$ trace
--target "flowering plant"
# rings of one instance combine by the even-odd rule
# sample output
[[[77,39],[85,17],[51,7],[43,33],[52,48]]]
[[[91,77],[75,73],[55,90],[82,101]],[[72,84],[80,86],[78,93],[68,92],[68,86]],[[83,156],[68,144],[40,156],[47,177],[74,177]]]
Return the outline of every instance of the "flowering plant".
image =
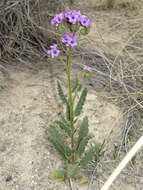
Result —
[[[91,69],[89,66],[84,66],[84,73],[80,77],[76,74],[74,84],[71,84],[71,62],[72,48],[78,45],[77,39],[77,35],[81,34],[85,35],[88,34],[88,30],[91,25],[91,21],[86,15],[82,15],[79,10],[66,11],[55,15],[55,17],[51,19],[51,24],[55,26],[61,34],[61,42],[65,45],[66,51],[66,61],[62,60],[62,62],[66,69],[68,88],[68,96],[65,95],[59,81],[57,81],[57,85],[58,93],[62,102],[66,107],[66,111],[65,116],[61,114],[59,120],[54,121],[54,125],[50,125],[49,133],[45,135],[45,138],[49,140],[62,158],[65,162],[66,166],[64,171],[58,170],[54,171],[51,175],[51,177],[56,178],[62,180],[68,179],[74,177],[78,173],[80,169],[85,167],[89,163],[87,162],[91,161],[95,156],[98,161],[103,144],[97,144],[93,146],[86,153],[85,149],[89,142],[89,140],[93,138],[93,134],[89,134],[88,121],[88,116],[84,117],[80,125],[78,123],[78,118],[80,115],[84,105],[87,94],[87,88],[83,88],[82,82],[84,78],[88,77],[90,75]],[[45,53],[49,55],[51,59],[55,59],[56,57],[60,56],[61,53],[56,44],[50,45],[50,50],[46,50]],[[78,101],[75,100],[78,99]]]

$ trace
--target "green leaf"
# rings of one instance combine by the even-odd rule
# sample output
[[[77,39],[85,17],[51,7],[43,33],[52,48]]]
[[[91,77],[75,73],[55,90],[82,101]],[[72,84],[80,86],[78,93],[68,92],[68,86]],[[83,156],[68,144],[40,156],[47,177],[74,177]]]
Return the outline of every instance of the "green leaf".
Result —
[[[66,175],[65,171],[57,170],[56,170],[52,172],[50,176],[52,179],[58,179],[58,181],[64,181],[65,177],[65,173]]]
[[[101,145],[101,143],[98,143],[94,146],[96,155],[100,155],[99,154],[101,151],[103,147],[104,143],[104,141]]]
[[[57,83],[58,93],[63,103],[66,104],[66,116],[69,121],[70,119],[70,106],[67,99],[64,94],[61,86],[59,81],[57,81]]]
[[[89,135],[81,141],[80,142],[77,147],[76,150],[76,151],[80,157],[81,157],[81,156],[84,152],[87,145],[89,141],[89,140],[93,138],[93,135]]]
[[[101,155],[101,151],[105,142],[105,139],[102,144],[100,143],[99,143],[94,146],[95,152],[95,154],[94,159],[92,163],[94,166],[95,167],[100,160]]]
[[[84,138],[87,136],[89,131],[88,126],[88,118],[86,115],[83,119],[82,123],[81,124],[79,132],[78,143]]]
[[[88,92],[87,88],[84,88],[82,92],[79,100],[75,109],[75,114],[74,112],[75,116],[81,115],[80,114],[82,110],[83,106],[84,105],[87,94],[87,90]]]
[[[59,32],[62,33],[64,32],[64,28],[61,24],[59,27]]]
[[[69,127],[70,126],[65,125],[62,121],[56,120],[55,122],[60,128],[66,132],[69,136],[70,138],[71,131]]]
[[[72,89],[72,93],[73,91],[74,93],[77,88],[79,84],[79,82],[77,74],[75,76],[75,80],[74,85]]]
[[[69,103],[67,103],[66,108],[66,117],[69,122],[70,120],[70,108]]]
[[[79,84],[78,88],[77,89],[78,93],[82,88],[82,84]]]
[[[63,148],[58,144],[57,143],[55,139],[50,136],[46,134],[45,136],[44,134],[44,138],[48,140],[54,147],[59,154],[62,158],[62,159],[66,161],[67,159],[64,153],[63,152]]]
[[[50,127],[49,134],[50,135],[45,135],[45,138],[49,140],[55,148],[61,157],[65,160],[69,160],[71,157],[72,152],[68,145],[67,146],[67,142],[66,144],[63,139],[64,139],[62,135],[60,134],[56,128],[56,127],[51,125]]]
[[[68,104],[68,102],[64,94],[61,86],[59,81],[57,81],[57,85],[58,93],[63,103],[66,104],[64,103]]]
[[[80,31],[81,34],[83,35],[87,35],[87,33],[88,35],[87,28],[82,28]]]
[[[60,116],[63,123],[67,126],[71,127],[71,125],[70,121],[65,119],[63,115],[61,114]]]
[[[55,63],[57,59],[56,58],[56,57],[52,58],[51,57],[51,62]]]
[[[73,177],[77,172],[79,168],[78,164],[67,164],[67,176],[65,177],[69,178]]]
[[[97,152],[97,147],[92,147],[87,153],[84,158],[80,161],[80,165],[82,169],[83,168],[87,165],[89,161],[91,161]]]

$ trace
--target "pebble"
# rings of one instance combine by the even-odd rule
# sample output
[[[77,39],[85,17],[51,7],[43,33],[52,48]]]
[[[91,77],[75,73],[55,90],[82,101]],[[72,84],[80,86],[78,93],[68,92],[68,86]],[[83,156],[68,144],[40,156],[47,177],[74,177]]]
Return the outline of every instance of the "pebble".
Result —
[[[12,180],[12,176],[10,175],[6,177],[6,182],[8,182]]]

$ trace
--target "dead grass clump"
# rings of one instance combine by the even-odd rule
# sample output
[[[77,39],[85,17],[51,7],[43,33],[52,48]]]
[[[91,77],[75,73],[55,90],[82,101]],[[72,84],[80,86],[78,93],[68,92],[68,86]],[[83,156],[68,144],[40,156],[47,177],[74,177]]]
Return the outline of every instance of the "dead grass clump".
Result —
[[[116,7],[126,8],[132,10],[136,10],[138,8],[137,1],[135,0],[105,0],[104,2],[104,6],[108,8],[118,8]]]
[[[35,59],[39,58],[43,55],[44,49],[52,42],[50,41],[56,40],[56,36],[53,32],[53,31],[47,28],[42,27],[42,19],[43,13],[47,20],[43,20],[48,23],[48,19],[51,14],[55,11],[55,6],[57,11],[60,6],[60,9],[63,5],[58,0],[50,1],[43,1],[37,0],[39,1],[31,0],[2,0],[4,1],[0,3],[0,55],[2,59],[6,59],[10,61],[10,59],[18,59],[18,60],[22,58]],[[44,35],[44,30],[47,30],[47,36]],[[43,7],[45,7],[47,12],[43,12]]]
[[[91,7],[97,9],[95,8],[100,9],[109,9],[116,8],[114,9],[119,8],[125,8],[132,11],[137,10],[139,9],[139,5],[137,0],[90,0],[90,3],[87,4],[88,8],[89,6]],[[86,5],[86,2],[85,3]]]

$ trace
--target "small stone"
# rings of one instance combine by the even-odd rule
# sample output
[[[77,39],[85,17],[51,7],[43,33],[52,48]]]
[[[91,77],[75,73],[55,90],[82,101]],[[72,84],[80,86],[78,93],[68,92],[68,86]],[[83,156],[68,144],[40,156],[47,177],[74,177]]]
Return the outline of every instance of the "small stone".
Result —
[[[12,175],[11,177],[10,175],[6,177],[6,182],[8,182],[12,180]]]

